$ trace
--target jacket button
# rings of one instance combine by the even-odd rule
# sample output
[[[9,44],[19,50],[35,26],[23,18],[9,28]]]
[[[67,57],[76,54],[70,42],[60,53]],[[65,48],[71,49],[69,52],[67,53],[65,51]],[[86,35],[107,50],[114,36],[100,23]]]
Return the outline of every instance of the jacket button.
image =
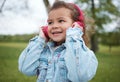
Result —
[[[76,63],[79,64],[79,57],[76,57]]]
[[[46,82],[51,82],[51,80],[46,80]]]
[[[51,60],[47,63],[50,64],[51,64]]]

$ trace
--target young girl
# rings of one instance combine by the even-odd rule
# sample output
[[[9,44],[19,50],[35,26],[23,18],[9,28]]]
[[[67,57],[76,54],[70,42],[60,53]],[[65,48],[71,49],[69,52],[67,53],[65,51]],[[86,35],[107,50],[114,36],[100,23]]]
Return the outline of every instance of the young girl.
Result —
[[[32,39],[30,41],[27,47],[24,49],[19,58],[19,70],[23,73],[30,76],[34,75],[38,76],[37,78],[37,82],[87,82],[93,78],[96,72],[98,64],[98,62],[93,52],[85,45],[85,40],[84,42],[83,38],[85,35],[85,27],[83,14],[81,10],[80,10],[78,6],[72,3],[68,3],[61,1],[57,1],[59,2],[55,2],[49,12],[48,17],[48,26],[42,29],[40,29],[40,34]],[[48,35],[49,36],[44,36],[47,34],[45,34],[47,31]]]

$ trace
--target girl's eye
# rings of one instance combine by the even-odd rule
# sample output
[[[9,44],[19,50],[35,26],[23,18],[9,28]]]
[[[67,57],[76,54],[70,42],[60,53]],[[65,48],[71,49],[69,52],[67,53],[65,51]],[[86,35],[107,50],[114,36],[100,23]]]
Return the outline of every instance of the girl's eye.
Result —
[[[52,24],[52,22],[48,22],[48,25]]]
[[[66,21],[62,20],[59,20],[60,21],[57,21],[61,23]]]

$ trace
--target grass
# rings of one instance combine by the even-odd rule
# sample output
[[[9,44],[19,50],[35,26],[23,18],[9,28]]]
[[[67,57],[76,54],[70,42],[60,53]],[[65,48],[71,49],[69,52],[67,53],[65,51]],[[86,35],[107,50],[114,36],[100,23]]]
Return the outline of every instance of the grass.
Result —
[[[24,75],[18,71],[18,58],[21,52],[25,47],[28,44],[24,43],[6,43],[2,42],[4,43],[0,43],[0,82],[36,82],[36,77],[29,77]],[[90,82],[120,82],[120,77],[119,79],[120,73],[120,46],[118,47],[113,47],[111,52],[109,52],[109,48],[106,46],[100,45],[100,49],[99,52],[96,53],[97,59],[98,57],[99,64],[97,72],[95,76]]]
[[[24,48],[26,45],[26,43],[0,43],[0,82],[36,82],[36,77],[29,77],[22,74],[18,71],[18,58],[21,52]]]
[[[113,47],[110,53],[109,48],[110,47],[101,45],[99,46],[100,48],[99,52],[95,53],[98,55],[96,55],[98,59],[99,63],[98,69],[96,75],[92,80],[92,81],[89,82],[120,82],[120,46],[118,47]]]

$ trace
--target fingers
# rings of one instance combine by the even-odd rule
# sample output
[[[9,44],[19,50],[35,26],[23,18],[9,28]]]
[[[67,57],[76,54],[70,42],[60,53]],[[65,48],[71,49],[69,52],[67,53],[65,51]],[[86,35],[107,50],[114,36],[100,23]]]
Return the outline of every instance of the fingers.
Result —
[[[72,27],[76,27],[81,28],[82,32],[83,31],[83,27],[79,25],[81,24],[78,22],[74,22],[72,26]]]
[[[43,26],[39,28],[39,36],[45,39],[46,43],[49,39],[49,37],[47,31],[47,27],[45,26]]]
[[[44,28],[42,27],[40,27],[39,30],[39,36],[43,38],[45,38],[45,36],[42,29]]]

